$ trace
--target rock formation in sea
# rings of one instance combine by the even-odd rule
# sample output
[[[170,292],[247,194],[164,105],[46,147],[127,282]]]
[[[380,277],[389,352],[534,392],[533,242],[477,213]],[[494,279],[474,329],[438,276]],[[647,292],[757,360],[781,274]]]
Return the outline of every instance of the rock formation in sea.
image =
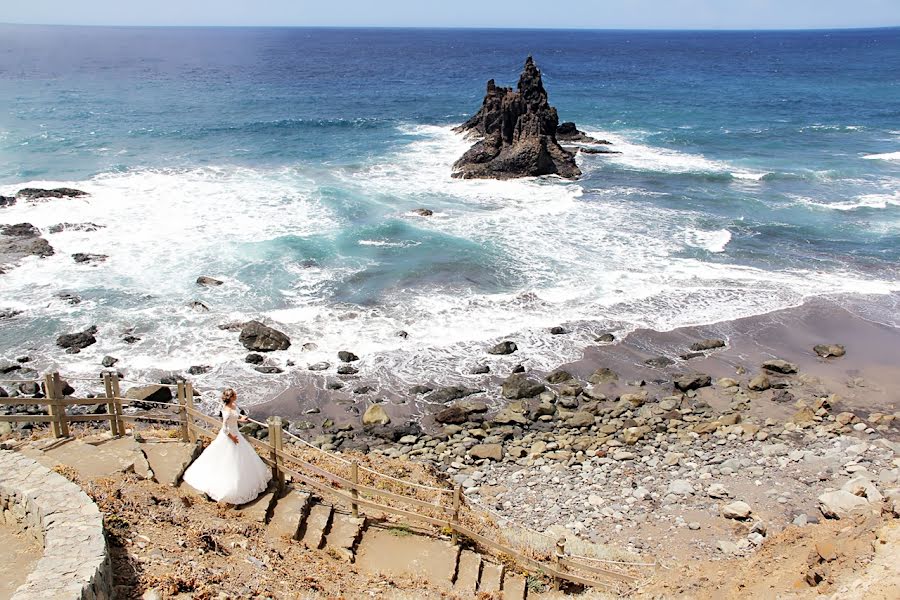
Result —
[[[574,154],[560,146],[557,137],[559,121],[556,109],[549,104],[547,93],[543,85],[540,71],[530,55],[526,61],[516,89],[498,87],[493,79],[487,82],[487,91],[481,109],[471,118],[455,130],[481,137],[454,165],[454,178],[487,178],[504,179],[555,174],[565,178],[578,178],[582,173],[575,163]],[[570,133],[576,128],[571,123]]]
[[[29,223],[22,223],[13,225],[5,225],[0,228],[0,274],[11,268],[22,259],[29,256],[37,256],[43,258],[54,254],[54,250],[46,240],[41,236],[41,232],[35,227]]]

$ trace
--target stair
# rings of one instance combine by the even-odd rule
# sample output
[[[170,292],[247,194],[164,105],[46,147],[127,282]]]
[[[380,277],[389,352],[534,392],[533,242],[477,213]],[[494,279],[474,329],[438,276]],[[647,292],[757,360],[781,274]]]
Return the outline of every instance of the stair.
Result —
[[[325,545],[327,549],[348,562],[354,562],[355,556],[354,550],[360,538],[365,522],[365,517],[355,518],[349,515],[334,513],[330,530],[326,536]]]
[[[312,502],[310,494],[292,488],[287,486],[282,496],[277,502],[274,508],[267,528],[269,536],[274,539],[280,539],[287,538],[293,540],[297,539],[302,524],[310,512]]]
[[[464,597],[474,597],[477,590],[481,570],[482,560],[481,555],[470,550],[464,550],[460,553],[456,577],[453,587],[453,592]]]
[[[317,549],[321,548],[332,519],[333,509],[330,505],[316,503],[310,510],[308,515],[303,524],[302,530],[299,538],[302,543],[311,549]]]
[[[456,572],[459,555],[459,547],[453,545],[447,541],[414,534],[405,529],[392,528],[388,529],[369,527],[359,544],[356,554],[356,564],[360,571],[390,576],[407,576],[427,580],[430,584],[447,590],[451,589]]]
[[[196,458],[203,449],[198,445],[181,442],[142,442],[140,447],[148,462],[154,479],[159,483],[172,486],[177,486],[187,468]]]
[[[503,585],[502,596],[503,600],[525,600],[527,596],[527,583],[525,577],[517,574],[506,573],[504,578]]]
[[[252,501],[239,507],[242,516],[258,523],[264,524],[268,522],[276,501],[276,495],[278,491],[277,485],[273,483],[258,497]]]
[[[501,592],[504,568],[502,564],[498,564],[485,561],[482,566],[482,572],[478,588],[478,592],[491,593]]]

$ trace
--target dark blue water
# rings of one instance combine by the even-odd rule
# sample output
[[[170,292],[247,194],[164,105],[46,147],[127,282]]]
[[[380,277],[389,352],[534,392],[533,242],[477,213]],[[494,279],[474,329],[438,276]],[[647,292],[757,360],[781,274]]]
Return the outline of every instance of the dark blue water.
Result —
[[[1,27],[0,32],[0,194],[26,185],[65,184],[91,191],[91,199],[18,205],[0,212],[0,223],[29,221],[43,228],[61,221],[103,223],[101,231],[47,234],[58,256],[15,270],[0,281],[4,305],[28,307],[27,315],[0,332],[0,350],[15,351],[26,340],[102,318],[112,330],[98,356],[118,349],[115,329],[130,326],[146,329],[148,342],[130,349],[136,368],[158,365],[164,355],[174,369],[205,355],[224,371],[241,366],[236,342],[212,324],[261,314],[280,323],[298,341],[315,342],[324,357],[345,344],[393,357],[384,364],[411,372],[437,356],[459,361],[473,346],[515,332],[532,342],[536,362],[569,358],[597,327],[666,327],[756,313],[800,302],[810,295],[848,291],[890,292],[900,285],[900,29],[796,32],[679,32]],[[450,166],[468,145],[449,130],[478,109],[487,78],[513,85],[527,54],[534,55],[559,116],[613,142],[622,155],[579,157],[585,176],[575,183],[551,179],[509,182],[455,181]],[[575,324],[582,337],[546,341],[539,331],[563,321]],[[98,267],[74,267],[68,253],[99,251],[111,257]],[[74,308],[52,299],[62,288],[80,290],[88,301]],[[199,291],[192,282],[200,273],[220,276],[228,285]],[[210,314],[191,314],[182,304],[197,297],[211,305]],[[429,207],[437,214],[426,220],[409,211]]]

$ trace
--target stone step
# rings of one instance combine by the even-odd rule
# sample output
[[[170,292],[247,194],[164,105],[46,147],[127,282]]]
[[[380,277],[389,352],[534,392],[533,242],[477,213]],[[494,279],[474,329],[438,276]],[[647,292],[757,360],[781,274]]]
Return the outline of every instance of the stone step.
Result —
[[[503,565],[484,561],[482,565],[482,571],[478,589],[479,592],[490,593],[500,592],[503,579]]]
[[[527,597],[527,582],[524,576],[518,574],[506,573],[504,577],[502,595],[503,600],[525,600]]]
[[[356,551],[356,564],[359,570],[373,575],[404,576],[420,578],[428,581],[430,585],[448,590],[451,588],[456,571],[460,548],[447,541],[417,535],[401,528],[387,529],[369,527],[365,531]]]
[[[177,486],[187,468],[199,455],[202,450],[202,446],[183,442],[145,442],[140,444],[141,449],[146,457],[153,474],[153,478],[159,483],[164,485]]]
[[[335,513],[332,519],[332,525],[326,537],[325,547],[350,563],[354,561],[356,544],[359,540],[365,525],[365,517],[355,518],[350,515]]]
[[[256,522],[264,524],[268,522],[271,516],[273,508],[277,499],[276,497],[278,490],[277,486],[272,482],[267,489],[254,500],[246,504],[240,506],[238,509],[243,517]]]
[[[474,597],[477,590],[480,574],[482,562],[481,555],[470,550],[464,550],[460,553],[456,577],[453,587],[453,591],[463,597]]]
[[[321,548],[326,534],[331,523],[333,511],[332,507],[325,504],[318,503],[313,504],[301,528],[299,540],[310,549],[317,549]]]
[[[275,505],[268,526],[269,536],[276,539],[284,538],[297,539],[301,525],[309,513],[311,506],[311,497],[309,493],[300,491],[287,486],[285,492]]]

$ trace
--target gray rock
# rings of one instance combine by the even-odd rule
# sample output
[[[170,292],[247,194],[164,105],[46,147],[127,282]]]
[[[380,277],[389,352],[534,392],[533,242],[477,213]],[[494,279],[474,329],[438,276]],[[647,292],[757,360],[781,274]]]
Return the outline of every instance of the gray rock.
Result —
[[[85,330],[77,333],[60,335],[57,339],[57,345],[63,348],[69,349],[73,348],[82,349],[94,344],[98,340],[94,337],[97,332],[97,326],[91,326]]]
[[[594,424],[594,415],[585,411],[580,411],[576,413],[566,421],[566,425],[570,427],[588,427]]]
[[[244,324],[240,334],[239,341],[249,350],[259,352],[269,352],[281,350],[285,350],[290,347],[291,342],[287,335],[281,332],[254,320]]]
[[[737,520],[743,520],[749,518],[752,511],[751,507],[747,503],[740,501],[735,501],[722,507],[722,514],[725,518]]]
[[[546,390],[546,386],[542,383],[529,379],[523,374],[518,373],[512,375],[506,379],[502,385],[502,394],[505,399],[521,399],[534,397]]]
[[[460,386],[447,386],[449,387],[440,388],[432,392],[428,397],[429,401],[437,403],[445,403],[460,399],[474,394],[479,392],[480,390],[467,388]]]
[[[376,404],[368,407],[362,418],[363,425],[366,426],[387,425],[391,422],[390,418],[382,407]]]
[[[667,357],[663,356],[659,356],[645,360],[644,364],[652,368],[661,369],[670,366],[674,364],[673,360]]]
[[[558,384],[566,382],[575,379],[572,374],[564,370],[556,370],[548,375],[545,379],[548,383],[553,384]]]
[[[488,353],[494,355],[508,355],[513,353],[517,351],[517,346],[514,342],[510,341],[504,341],[499,343],[487,350]]]
[[[618,376],[615,372],[608,368],[603,367],[596,370],[589,378],[589,382],[596,385],[601,384],[611,383],[618,380]]]
[[[790,374],[797,373],[798,369],[796,365],[780,359],[766,360],[761,366],[765,370],[782,374]]]
[[[119,360],[119,359],[109,355],[108,355],[103,358],[101,363],[103,367],[107,367],[108,368],[114,366]]]
[[[763,373],[760,373],[751,380],[748,385],[748,389],[755,391],[763,391],[767,390],[771,387],[771,383],[767,375]]]
[[[338,357],[340,361],[348,363],[360,360],[358,356],[351,352],[342,350],[338,352]]]
[[[834,344],[822,344],[814,346],[813,351],[822,358],[837,357],[845,356],[846,352],[844,345]]]
[[[610,333],[602,333],[595,338],[596,342],[606,343],[610,343],[615,341],[615,336]]]
[[[709,386],[711,385],[711,378],[709,375],[701,374],[688,374],[677,378],[674,382],[675,388],[680,391],[685,392],[690,390],[694,390]]]
[[[667,493],[682,496],[693,495],[695,491],[693,484],[686,480],[682,479],[677,479],[670,482],[667,489]]]
[[[721,348],[725,346],[725,341],[720,339],[708,339],[693,343],[690,347],[690,350],[697,352],[707,351],[712,349]]]
[[[209,287],[214,287],[223,285],[223,281],[211,277],[205,276],[200,276],[196,281],[197,285]]]
[[[823,515],[828,518],[840,519],[847,517],[857,511],[869,509],[869,505],[868,501],[845,490],[838,490],[824,493],[818,497],[818,501],[819,507]]]
[[[495,461],[501,461],[503,457],[503,447],[499,444],[480,444],[472,447],[469,451],[469,455],[478,459],[487,459]]]

